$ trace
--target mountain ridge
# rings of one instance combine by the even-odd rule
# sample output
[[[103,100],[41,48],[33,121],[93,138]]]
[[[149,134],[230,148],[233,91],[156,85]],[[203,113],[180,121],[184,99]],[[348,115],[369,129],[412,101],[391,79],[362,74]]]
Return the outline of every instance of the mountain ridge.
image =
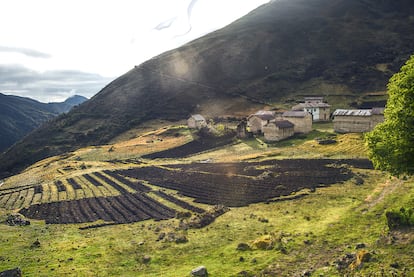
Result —
[[[43,103],[30,98],[11,95],[7,95],[0,93],[0,152],[6,149],[30,132],[44,123],[62,113],[66,113],[74,106],[82,103],[88,99],[84,97],[77,95],[70,97],[63,102]]]
[[[335,105],[351,106],[354,101],[363,101],[363,93],[385,90],[389,78],[406,61],[414,48],[414,5],[408,0],[390,1],[358,0],[278,0],[262,6],[226,27],[148,60],[111,82],[89,101],[73,109],[70,113],[58,117],[29,136],[0,157],[0,172],[8,175],[39,159],[88,145],[108,143],[112,138],[129,129],[137,127],[151,119],[160,119],[173,121],[185,119],[190,113],[211,111],[209,116],[237,113],[242,113],[252,106],[259,107],[266,104],[286,106],[304,95],[322,95]]]

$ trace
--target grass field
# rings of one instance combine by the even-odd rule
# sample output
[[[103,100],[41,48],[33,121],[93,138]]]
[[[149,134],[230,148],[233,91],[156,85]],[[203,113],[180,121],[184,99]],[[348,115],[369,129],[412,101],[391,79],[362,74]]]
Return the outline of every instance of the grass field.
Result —
[[[384,211],[414,206],[414,178],[397,179],[375,170],[350,168],[356,177],[344,182],[310,191],[306,189],[295,194],[305,196],[283,201],[252,204],[248,206],[234,208],[217,218],[212,224],[200,229],[179,229],[180,220],[175,218],[161,221],[148,220],[136,223],[112,225],[82,230],[78,228],[99,224],[104,222],[72,224],[47,224],[40,220],[31,220],[31,226],[9,226],[3,223],[11,209],[0,208],[0,271],[20,266],[24,276],[189,276],[192,269],[200,265],[206,265],[210,276],[300,276],[306,274],[314,276],[414,276],[414,235],[411,229],[389,231]],[[26,191],[23,196],[46,202],[85,196],[76,196],[77,190],[72,190],[66,180],[72,178],[87,188],[85,194],[97,188],[108,196],[116,194],[110,187],[95,187],[88,183],[83,175],[112,170],[143,166],[154,166],[202,161],[219,162],[257,161],[292,158],[333,158],[337,159],[366,158],[362,137],[356,134],[336,135],[337,144],[319,145],[315,138],[334,136],[330,125],[321,124],[311,134],[288,141],[269,145],[258,139],[238,141],[231,145],[176,160],[168,159],[146,160],[140,159],[139,155],[165,149],[191,140],[191,135],[183,128],[177,127],[163,135],[164,129],[153,131],[125,142],[118,142],[111,145],[83,149],[69,155],[51,158],[34,165],[23,173],[6,180],[0,188],[1,191],[23,189],[27,186],[41,185],[45,196],[41,200],[34,192],[35,188]],[[347,258],[364,250],[370,254],[370,258],[360,265],[350,266],[337,266]],[[19,194],[14,193],[0,199],[8,205],[20,205]],[[66,193],[57,190],[51,185],[57,180],[63,180],[63,185],[67,187]],[[188,242],[178,243],[168,237],[187,237]],[[246,250],[237,250],[241,243],[247,244],[250,248]],[[206,209],[211,206],[192,203]],[[181,198],[191,203],[191,198]]]

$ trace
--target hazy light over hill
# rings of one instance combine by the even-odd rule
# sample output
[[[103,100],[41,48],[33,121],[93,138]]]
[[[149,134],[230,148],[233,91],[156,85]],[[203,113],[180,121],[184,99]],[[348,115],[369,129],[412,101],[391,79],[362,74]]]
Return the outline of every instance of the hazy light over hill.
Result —
[[[148,59],[165,51],[176,47],[228,24],[269,0],[142,0],[138,1],[130,0],[121,1],[107,0],[93,0],[85,1],[77,0],[65,1],[41,0],[37,1],[23,0],[5,0],[0,2],[0,70],[1,74],[0,92],[35,98],[43,102],[63,100],[74,93],[90,97],[111,80]]]

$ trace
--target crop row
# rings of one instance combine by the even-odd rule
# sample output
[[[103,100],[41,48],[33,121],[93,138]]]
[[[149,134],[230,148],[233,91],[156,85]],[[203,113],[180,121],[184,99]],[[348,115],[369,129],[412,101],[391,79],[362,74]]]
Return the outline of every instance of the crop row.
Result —
[[[139,192],[147,192],[151,190],[152,189],[147,186],[138,181],[133,182],[118,174],[117,171],[113,171],[105,170],[104,173],[110,176],[118,181],[135,190]]]
[[[160,190],[156,191],[154,193],[162,198],[179,206],[187,210],[197,213],[203,213],[206,211],[203,209],[192,205],[187,202],[177,198],[172,195],[166,193]]]
[[[174,165],[175,170],[170,170],[158,167],[141,167],[118,172],[129,177],[143,179],[157,186],[180,191],[183,195],[195,198],[197,202],[209,204],[222,204],[228,206],[243,206],[252,203],[267,201],[273,198],[287,195],[305,188],[313,189],[318,187],[343,182],[353,177],[352,172],[342,165],[345,161],[327,160],[285,160],[281,161],[270,161],[253,163],[219,164],[192,164]]]
[[[124,223],[128,223],[151,219],[159,220],[171,218],[175,216],[175,211],[145,194],[137,193],[126,193],[118,196],[86,198],[76,200],[55,202],[36,204],[20,210],[22,214],[29,218],[40,219],[44,219],[46,223],[59,224],[76,223],[93,222],[99,220],[103,220],[107,222]]]

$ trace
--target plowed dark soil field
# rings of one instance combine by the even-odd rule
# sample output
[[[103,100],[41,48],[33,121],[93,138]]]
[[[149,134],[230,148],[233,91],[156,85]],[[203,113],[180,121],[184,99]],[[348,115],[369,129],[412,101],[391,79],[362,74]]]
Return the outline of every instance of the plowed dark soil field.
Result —
[[[290,160],[274,160],[261,162],[229,163],[205,163],[172,165],[168,168],[154,167],[142,167],[117,172],[118,174],[147,181],[156,186],[177,190],[184,195],[194,198],[197,202],[215,205],[220,204],[232,207],[248,205],[252,203],[268,201],[276,197],[289,195],[294,192],[307,188],[312,189],[349,180],[354,175],[348,167],[372,168],[372,164],[367,160],[324,160],[292,159]]]
[[[293,159],[289,160],[272,160],[260,162],[220,163],[197,163],[139,167],[127,170],[109,171],[98,172],[64,180],[57,180],[53,183],[29,186],[14,190],[0,190],[0,207],[8,209],[20,209],[20,212],[29,218],[42,219],[49,223],[59,224],[93,222],[99,220],[112,223],[128,223],[151,219],[160,220],[174,217],[177,212],[173,207],[179,207],[193,213],[203,213],[204,209],[197,206],[196,202],[214,205],[220,204],[231,207],[245,206],[252,203],[276,201],[279,196],[286,196],[306,188],[310,189],[344,182],[353,177],[352,167],[370,169],[373,165],[367,160]],[[52,200],[59,199],[52,193],[66,193],[73,190],[74,199]],[[164,189],[174,189],[179,194],[167,193]],[[194,202],[178,195],[182,195],[195,199]],[[101,196],[103,192],[112,192],[112,195]],[[143,185],[143,181],[147,182],[153,186]],[[163,199],[161,204],[158,199]]]

